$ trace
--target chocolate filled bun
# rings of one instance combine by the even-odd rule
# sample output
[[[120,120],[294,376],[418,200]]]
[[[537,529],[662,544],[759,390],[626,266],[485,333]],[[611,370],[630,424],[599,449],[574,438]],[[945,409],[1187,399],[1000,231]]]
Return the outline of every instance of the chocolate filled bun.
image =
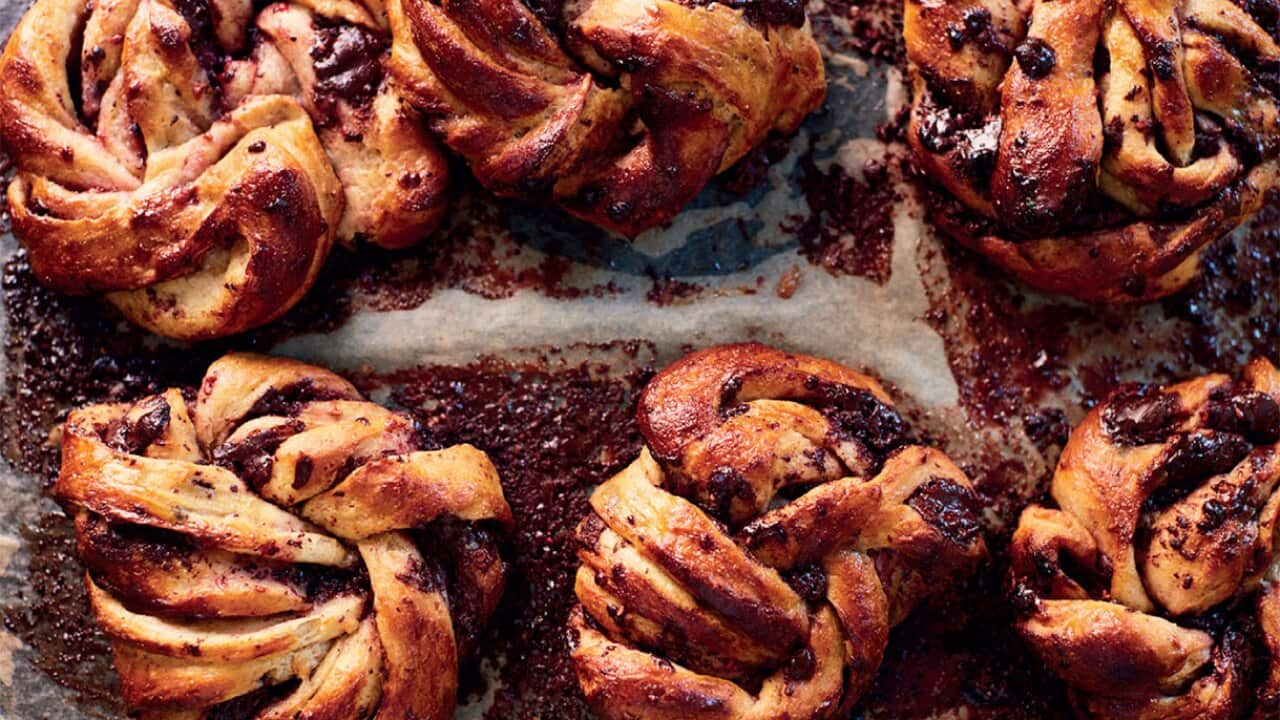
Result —
[[[1276,583],[1276,526],[1280,502],[1280,370],[1260,358],[1247,365],[1240,380],[1214,374],[1167,387],[1127,385],[1088,414],[1070,436],[1052,480],[1053,507],[1033,506],[1024,512],[1011,544],[1015,599],[1020,611],[1019,630],[1047,667],[1067,684],[1080,715],[1098,720],[1273,719],[1280,708],[1280,587]]]
[[[0,139],[18,171],[7,192],[14,234],[27,249],[36,277],[57,291],[76,294],[103,293],[128,319],[156,333],[181,339],[205,339],[233,334],[272,321],[297,302],[314,281],[334,242],[366,241],[395,249],[417,242],[434,229],[444,213],[447,164],[438,145],[387,79],[389,33],[382,6],[350,0],[262,4],[239,0],[38,0],[23,17],[0,56]]]
[[[613,0],[476,0],[389,0],[388,7],[393,34],[392,69],[413,104],[422,110],[448,145],[466,159],[480,183],[499,196],[545,199],[586,220],[630,237],[668,221],[718,173],[728,168],[771,133],[791,134],[825,94],[824,69],[801,4],[792,0],[731,1]]]
[[[942,592],[971,572],[986,553],[976,499],[966,475],[940,451],[909,442],[905,424],[876,380],[830,362],[751,344],[716,347],[689,355],[657,375],[642,393],[637,416],[647,444],[634,463],[594,491],[591,513],[578,528],[581,560],[575,588],[580,604],[570,619],[573,660],[581,686],[593,711],[606,720],[678,718],[844,718],[872,681],[882,661],[890,631],[927,595]]]
[[[493,465],[484,453],[466,444],[424,453],[412,418],[363,400],[353,386],[332,373],[291,360],[239,354],[224,357],[210,367],[193,403],[177,388],[128,404],[94,405],[72,412],[64,428],[63,460],[55,494],[75,520],[77,547],[94,616],[112,644],[122,697],[134,715],[152,720],[232,717],[241,720],[454,718],[460,659],[472,650],[503,593],[506,570],[495,536],[513,522]]]
[[[1178,291],[1197,275],[1199,251],[1255,214],[1276,182],[1280,113],[1276,110],[1280,61],[1275,10],[1269,3],[1225,0],[1030,0],[906,0],[904,22],[913,97],[908,138],[923,174],[950,196],[934,203],[933,218],[943,231],[1036,288],[1103,303],[1149,300]]]

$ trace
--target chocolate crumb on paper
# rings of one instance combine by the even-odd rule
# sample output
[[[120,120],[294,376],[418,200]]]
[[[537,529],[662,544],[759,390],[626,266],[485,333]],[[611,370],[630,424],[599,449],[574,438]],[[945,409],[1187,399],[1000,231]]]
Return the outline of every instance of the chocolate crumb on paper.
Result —
[[[800,254],[812,263],[835,275],[846,275],[865,278],[882,286],[889,282],[894,244],[894,209],[899,193],[889,174],[889,167],[884,158],[871,158],[865,162],[860,178],[855,178],[840,164],[833,162],[827,170],[821,170],[811,153],[800,158],[800,183],[809,207],[808,215],[792,217],[786,229],[797,238]]]

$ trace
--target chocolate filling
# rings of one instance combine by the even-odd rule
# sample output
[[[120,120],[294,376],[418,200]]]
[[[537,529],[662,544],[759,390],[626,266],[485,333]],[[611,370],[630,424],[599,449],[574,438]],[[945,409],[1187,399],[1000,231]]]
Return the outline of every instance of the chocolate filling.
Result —
[[[270,480],[274,463],[274,452],[289,438],[305,429],[301,421],[293,420],[280,425],[250,433],[246,438],[234,443],[224,443],[213,450],[212,459],[214,464],[232,471],[257,491]]]
[[[1163,442],[1186,417],[1178,396],[1166,393],[1156,387],[1145,385],[1130,385],[1121,388],[1108,400],[1102,412],[1102,424],[1109,437],[1119,444],[1133,446]]]
[[[141,402],[130,410],[130,415],[141,413],[134,417],[126,417],[119,420],[108,432],[107,444],[117,451],[133,454],[142,452],[166,431],[169,425],[171,408],[166,400],[160,396],[154,396]]]
[[[310,50],[316,76],[314,100],[320,115],[318,122],[323,125],[335,122],[336,105],[343,100],[355,107],[367,107],[377,93],[383,79],[382,56],[386,49],[385,42],[365,28],[351,24],[318,28],[316,41]]]
[[[935,476],[918,486],[906,502],[946,538],[957,545],[968,545],[981,535],[982,528],[979,522],[979,503],[972,490],[947,478]]]

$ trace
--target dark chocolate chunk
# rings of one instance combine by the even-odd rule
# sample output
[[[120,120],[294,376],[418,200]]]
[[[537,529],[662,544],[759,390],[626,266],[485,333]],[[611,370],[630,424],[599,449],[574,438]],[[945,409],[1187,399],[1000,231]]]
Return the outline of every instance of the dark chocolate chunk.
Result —
[[[1032,37],[1025,40],[1015,48],[1014,55],[1020,68],[1030,79],[1037,80],[1046,77],[1053,71],[1057,60],[1055,50],[1042,39]]]
[[[1164,441],[1186,417],[1178,396],[1166,393],[1156,387],[1147,385],[1129,385],[1118,390],[1107,402],[1102,412],[1102,424],[1109,437],[1118,444],[1134,446]]]
[[[978,502],[972,490],[950,479],[935,476],[920,485],[907,501],[928,523],[939,530],[948,540],[963,545],[971,543],[982,532],[977,513]]]
[[[107,442],[112,448],[124,453],[138,453],[144,450],[166,431],[169,425],[171,408],[166,400],[161,396],[155,396],[142,401],[131,411],[140,411],[139,416],[123,418],[116,424]]]

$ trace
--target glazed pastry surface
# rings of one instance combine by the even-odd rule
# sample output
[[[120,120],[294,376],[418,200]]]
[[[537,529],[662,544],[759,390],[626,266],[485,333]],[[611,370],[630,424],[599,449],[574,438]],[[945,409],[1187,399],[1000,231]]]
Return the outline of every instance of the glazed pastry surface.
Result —
[[[193,402],[176,388],[131,404],[93,405],[72,413],[64,428],[63,463],[55,494],[75,519],[77,545],[95,618],[112,642],[123,700],[147,720],[227,717],[279,720],[447,719],[454,717],[459,659],[472,649],[503,592],[505,570],[494,533],[513,522],[496,471],[486,455],[467,444],[423,453],[412,418],[363,400],[350,384],[330,372],[290,360],[237,353],[212,364]]]
[[[258,5],[242,0],[38,0],[21,20],[0,57],[0,136],[18,171],[7,192],[14,233],[29,251],[32,267],[42,282],[63,293],[104,293],[132,321],[162,335],[186,339],[219,338],[270,322],[297,302],[314,281],[334,242],[362,239],[393,249],[414,243],[434,229],[443,213],[447,168],[441,150],[388,81],[384,66],[390,37],[382,5],[339,0]]]
[[[970,573],[986,553],[975,498],[966,475],[939,451],[908,442],[905,424],[876,380],[830,362],[753,344],[716,347],[687,356],[652,379],[639,401],[639,422],[648,445],[632,465],[599,487],[591,499],[593,513],[579,526],[580,560],[575,589],[581,604],[571,617],[574,664],[590,706],[603,718],[842,718],[865,691],[881,663],[890,631],[920,600]]]
[[[718,173],[726,169],[772,133],[789,134],[819,105],[825,94],[824,68],[801,4],[784,0],[751,3],[656,0],[577,0],[561,3],[543,1],[389,0],[388,8],[393,34],[392,68],[413,104],[422,109],[447,144],[466,159],[481,184],[498,195],[543,198],[588,221],[630,237],[669,220]]]
[[[941,203],[933,217],[945,232],[1035,287],[1098,302],[1149,300],[1178,291],[1196,276],[1200,250],[1256,213],[1276,181],[1280,130],[1275,69],[1280,57],[1274,13],[1257,3],[1234,4],[1231,0],[1117,0],[906,0],[904,26],[914,95],[908,137],[918,163],[958,204]]]
[[[1130,386],[1115,392],[1073,431],[1054,475],[1051,493],[1057,508],[1033,506],[1024,512],[1011,545],[1016,600],[1023,615],[1018,628],[1047,666],[1067,683],[1082,715],[1101,720],[1271,718],[1280,707],[1280,590],[1275,583],[1275,534],[1280,498],[1280,371],[1263,359],[1251,361],[1238,381],[1224,375],[1210,375],[1168,387]]]

